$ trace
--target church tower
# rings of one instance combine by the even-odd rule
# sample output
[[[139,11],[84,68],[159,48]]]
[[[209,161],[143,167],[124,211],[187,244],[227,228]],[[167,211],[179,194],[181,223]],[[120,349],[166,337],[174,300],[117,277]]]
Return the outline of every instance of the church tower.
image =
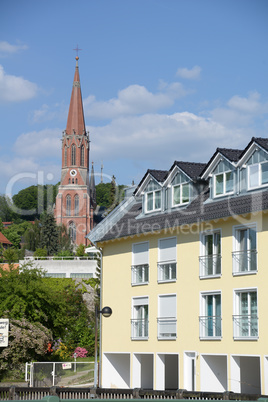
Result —
[[[89,134],[86,130],[84,116],[78,64],[79,57],[76,57],[76,65],[68,116],[66,129],[62,135],[62,159],[61,180],[56,199],[56,204],[54,213],[57,224],[62,224],[66,226],[70,234],[73,244],[77,245],[82,244],[87,245],[87,240],[85,237],[93,227],[93,215],[94,201],[91,200],[90,194],[94,190],[90,188],[89,175]]]

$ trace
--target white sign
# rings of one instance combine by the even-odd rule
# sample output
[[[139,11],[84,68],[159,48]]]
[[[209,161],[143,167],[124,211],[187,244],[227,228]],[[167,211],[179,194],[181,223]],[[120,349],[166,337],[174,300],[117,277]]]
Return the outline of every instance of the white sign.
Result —
[[[9,319],[0,319],[0,347],[7,347],[8,345],[8,341],[9,323]]]
[[[63,369],[71,369],[72,367],[72,363],[63,363],[62,366]]]

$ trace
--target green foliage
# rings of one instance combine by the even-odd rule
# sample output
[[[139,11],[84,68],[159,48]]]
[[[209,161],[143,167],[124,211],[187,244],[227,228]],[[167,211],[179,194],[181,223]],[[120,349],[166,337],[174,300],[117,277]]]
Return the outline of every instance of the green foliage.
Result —
[[[81,257],[85,256],[86,255],[85,252],[85,245],[81,244],[77,247],[76,252],[76,256]]]
[[[42,248],[46,247],[48,255],[56,255],[59,249],[59,234],[54,216],[50,213],[44,212],[41,217],[41,223],[40,244],[41,248]]]
[[[46,355],[47,345],[50,340],[52,335],[50,331],[41,324],[37,322],[33,324],[24,318],[18,320],[12,319],[10,320],[9,333],[9,343],[8,347],[0,349],[0,378],[8,371],[12,371],[19,380],[21,372],[23,372],[25,362],[34,360],[38,360]]]
[[[41,227],[40,223],[36,218],[34,222],[34,223],[29,224],[29,226],[24,236],[25,240],[26,248],[29,250],[35,251],[40,245],[40,241]]]
[[[19,223],[15,223],[1,230],[4,235],[12,244],[15,248],[19,247],[23,236],[31,224],[28,222],[23,222]]]
[[[11,264],[15,262],[18,262],[18,254],[16,250],[12,247],[9,247],[3,251],[3,256],[4,260],[6,260],[8,264]]]
[[[20,270],[11,265],[9,271],[5,271],[0,266],[0,317],[5,317],[18,320],[25,319],[32,323],[39,323],[50,330],[54,339],[62,338],[61,339],[71,352],[77,346],[84,347],[88,350],[92,350],[92,345],[94,342],[94,328],[91,327],[89,314],[86,306],[83,300],[82,292],[72,279],[46,278],[42,270],[37,268],[33,268],[29,263],[23,266]]]
[[[72,254],[73,248],[69,234],[66,226],[64,225],[59,225],[57,226],[58,232],[58,236],[59,250],[64,251],[68,252],[66,253],[71,253],[72,256]]]
[[[46,247],[42,248],[39,248],[35,250],[34,255],[36,257],[46,257],[47,255],[47,251]]]
[[[0,195],[0,217],[3,222],[10,222],[18,219],[18,216],[14,210],[14,209],[10,200],[7,196],[3,195]]]
[[[97,205],[102,206],[106,208],[112,208],[113,205],[118,205],[122,200],[124,196],[124,190],[125,186],[123,185],[116,186],[114,180],[110,183],[99,183],[96,187],[96,199]]]

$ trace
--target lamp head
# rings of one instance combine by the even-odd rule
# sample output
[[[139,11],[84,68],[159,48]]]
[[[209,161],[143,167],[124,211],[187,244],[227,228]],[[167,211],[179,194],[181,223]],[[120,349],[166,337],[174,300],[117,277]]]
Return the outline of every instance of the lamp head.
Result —
[[[109,307],[108,306],[104,307],[101,311],[101,314],[105,317],[107,318],[110,317],[112,313],[112,309]]]

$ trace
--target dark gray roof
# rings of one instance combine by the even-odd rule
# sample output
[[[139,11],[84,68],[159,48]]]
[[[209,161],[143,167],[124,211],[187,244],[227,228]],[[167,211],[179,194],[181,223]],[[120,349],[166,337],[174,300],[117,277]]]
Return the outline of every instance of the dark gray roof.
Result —
[[[186,173],[189,177],[193,179],[199,176],[200,176],[200,174],[203,170],[206,165],[205,163],[197,163],[189,162],[175,161],[170,170],[171,172],[175,165],[177,166]]]
[[[119,220],[115,226],[100,239],[97,241],[102,241],[131,236],[136,234],[156,232],[163,229],[174,228],[189,224],[198,223],[215,219],[226,218],[232,216],[236,216],[268,209],[268,190],[264,191],[253,192],[249,194],[237,196],[233,196],[219,200],[206,202],[209,197],[209,190],[207,187],[203,192],[186,207],[169,213],[163,213],[151,216],[146,216],[136,219],[142,213],[142,206],[141,202],[136,202],[132,208]]]
[[[149,173],[159,182],[163,182],[165,179],[168,173],[168,171],[164,170],[157,170],[149,169],[148,168],[147,173]]]
[[[219,152],[229,160],[232,162],[237,162],[239,159],[243,151],[244,150],[233,149],[221,148],[217,148],[218,153]]]

